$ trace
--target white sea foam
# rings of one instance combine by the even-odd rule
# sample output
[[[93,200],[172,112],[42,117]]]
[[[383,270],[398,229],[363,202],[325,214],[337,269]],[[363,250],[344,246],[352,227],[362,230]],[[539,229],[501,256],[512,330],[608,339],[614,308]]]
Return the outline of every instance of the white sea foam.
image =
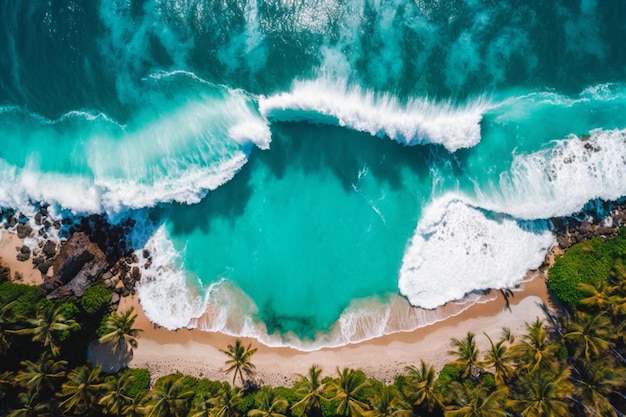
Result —
[[[326,332],[318,332],[314,340],[303,340],[293,333],[281,334],[268,334],[266,326],[256,318],[258,309],[254,301],[232,282],[223,278],[213,283],[206,285],[194,277],[186,274],[180,262],[181,256],[167,236],[162,226],[154,234],[146,246],[153,259],[152,266],[143,273],[138,289],[142,306],[150,320],[168,329],[192,328],[242,337],[251,337],[268,346],[277,347],[287,346],[304,351],[312,351],[327,347],[336,347],[360,342],[396,332],[407,332],[436,323],[459,314],[475,304],[493,300],[495,295],[470,294],[458,301],[449,303],[435,311],[411,306],[404,297],[393,294],[383,297],[376,296],[353,300],[330,330]]]
[[[554,239],[546,224],[524,225],[506,216],[493,214],[489,215],[470,205],[458,196],[450,194],[435,200],[425,209],[410,243],[404,254],[399,281],[399,290],[413,305],[428,308],[436,308],[451,300],[461,299],[464,295],[477,290],[510,288],[521,282],[527,271],[538,267],[542,262],[548,249],[553,245]]]
[[[98,184],[104,191],[100,199],[104,209],[109,215],[114,215],[128,210],[154,206],[158,203],[175,201],[183,203],[192,204],[199,202],[208,192],[217,188],[232,179],[235,175],[247,161],[247,156],[240,151],[230,159],[224,162],[217,167],[197,167],[191,166],[179,172],[172,172],[170,176],[161,177],[149,184],[144,184],[140,182],[124,179],[98,180]]]
[[[317,80],[294,83],[290,92],[263,97],[259,101],[259,108],[262,114],[272,120],[287,121],[306,121],[314,123],[333,123],[377,136],[386,136],[404,145],[415,145],[427,143],[440,144],[451,152],[476,145],[481,139],[480,124],[482,116],[491,106],[490,101],[482,97],[461,106],[457,106],[450,102],[437,102],[427,99],[413,99],[404,104],[389,94],[377,94],[357,86],[349,87],[342,81],[333,82],[323,78]]]
[[[171,330],[184,327],[188,324],[191,318],[198,317],[204,312],[205,300],[204,296],[194,291],[194,283],[184,270],[184,265],[181,264],[181,255],[174,247],[173,243],[167,239],[166,232],[163,225],[154,234],[144,247],[150,251],[152,258],[152,266],[143,272],[141,280],[137,285],[142,306],[146,315],[151,321]]]
[[[251,98],[245,92],[212,85],[213,89],[199,99],[195,98],[158,117],[148,111],[131,122],[131,126],[119,125],[104,114],[81,111],[71,111],[54,120],[15,107],[6,111],[20,111],[29,116],[28,126],[17,128],[11,135],[30,134],[35,138],[43,136],[59,141],[59,151],[69,167],[66,172],[48,171],[40,167],[54,164],[42,164],[35,149],[22,168],[9,163],[10,159],[0,159],[0,205],[24,211],[34,202],[46,202],[54,207],[68,210],[75,214],[105,213],[114,216],[126,210],[152,206],[164,202],[196,203],[210,191],[230,180],[246,162],[252,145],[267,150],[272,139],[267,121],[259,115]],[[75,143],[63,136],[48,126],[60,124],[71,133],[85,138]],[[67,127],[74,120],[86,122]],[[73,152],[74,158],[64,152]]]
[[[590,138],[583,140],[573,135],[566,139],[553,142],[553,147],[534,153],[517,155],[509,171],[501,175],[498,182],[478,195],[478,203],[481,207],[510,214],[518,218],[527,219],[545,218],[568,215],[580,211],[588,201],[596,199],[614,200],[626,195],[626,130],[597,130],[590,132]]]
[[[138,288],[141,304],[148,318],[155,323],[169,329],[192,328],[242,337],[251,337],[268,346],[276,347],[287,346],[304,351],[312,351],[327,347],[336,347],[360,342],[396,332],[407,332],[436,323],[459,314],[476,303],[483,303],[494,299],[494,294],[485,295],[471,294],[456,302],[452,302],[436,310],[428,310],[411,306],[404,297],[393,294],[383,297],[376,296],[353,300],[329,332],[318,332],[314,340],[302,340],[293,333],[281,334],[268,334],[266,326],[256,318],[258,309],[254,301],[232,282],[224,278],[207,285],[185,272],[181,260],[181,255],[174,247],[162,225],[152,236],[146,246],[152,257],[152,266],[143,272]]]

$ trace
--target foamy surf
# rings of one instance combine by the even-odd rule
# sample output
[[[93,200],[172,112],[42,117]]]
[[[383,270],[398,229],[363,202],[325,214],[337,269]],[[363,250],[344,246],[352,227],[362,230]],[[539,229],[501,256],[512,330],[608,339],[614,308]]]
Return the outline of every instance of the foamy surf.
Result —
[[[171,106],[156,112],[154,108],[145,109],[124,125],[115,122],[107,115],[82,111],[71,111],[55,119],[49,119],[14,107],[0,114],[2,121],[9,121],[4,128],[4,134],[10,138],[0,156],[0,205],[25,211],[34,202],[44,202],[75,214],[106,213],[114,217],[126,211],[148,207],[167,202],[197,203],[209,192],[229,181],[247,161],[251,148],[269,149],[271,134],[265,119],[259,115],[252,100],[244,92],[204,82],[202,91],[173,103],[164,101],[164,105]],[[30,143],[36,144],[42,136],[48,139],[28,155],[22,150]],[[195,83],[199,82],[185,73],[171,75],[188,78]],[[84,138],[76,142],[74,136]]]
[[[460,299],[470,292],[478,290],[511,288],[520,283],[529,270],[537,268],[543,261],[547,252],[555,241],[547,222],[523,223],[504,215],[488,213],[471,206],[460,196],[450,194],[437,199],[426,208],[419,222],[414,235],[404,254],[398,285],[400,292],[408,298],[412,305],[427,308],[436,308],[452,300]]]
[[[572,135],[566,139],[553,142],[550,148],[536,152],[516,155],[509,170],[501,174],[499,180],[477,196],[478,204],[490,210],[500,211],[521,219],[533,219],[563,216],[580,211],[588,201],[597,199],[614,200],[626,195],[626,130],[609,130],[595,129],[588,136],[580,137]]]
[[[425,98],[410,99],[404,104],[388,93],[382,94],[356,86],[348,86],[345,81],[321,78],[317,80],[294,82],[291,91],[260,98],[259,103],[260,112],[270,120],[285,121],[307,121],[312,123],[333,124],[368,133],[374,136],[386,136],[404,145],[441,144],[450,152],[476,145],[480,140],[480,122],[484,113],[491,107],[490,101],[484,97],[468,101],[465,105],[456,105],[451,102],[439,102]]]
[[[444,320],[462,313],[476,303],[484,303],[494,299],[494,294],[471,293],[461,299],[434,310],[413,307],[400,295],[392,294],[356,299],[348,306],[330,330],[317,333],[314,339],[303,339],[291,332],[269,334],[264,323],[255,318],[259,308],[235,283],[223,278],[206,286],[200,280],[184,272],[184,266],[180,264],[180,255],[169,240],[163,227],[160,227],[145,247],[150,251],[153,261],[152,266],[143,273],[142,279],[138,286],[142,308],[151,321],[170,330],[181,328],[196,328],[204,331],[217,332],[238,337],[251,337],[270,347],[290,347],[303,351],[313,351],[323,348],[344,346],[399,332],[409,332]]]

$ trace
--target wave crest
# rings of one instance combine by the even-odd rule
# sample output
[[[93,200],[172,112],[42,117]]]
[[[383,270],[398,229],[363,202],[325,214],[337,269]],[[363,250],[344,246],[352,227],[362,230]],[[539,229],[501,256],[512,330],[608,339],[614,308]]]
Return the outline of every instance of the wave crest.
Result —
[[[262,114],[271,120],[284,121],[306,121],[314,123],[333,124],[368,133],[374,136],[386,136],[404,145],[442,144],[450,153],[462,148],[469,148],[480,142],[480,123],[482,116],[491,106],[490,101],[484,96],[457,107],[451,102],[437,102],[424,98],[410,100],[404,104],[390,94],[377,94],[357,86],[349,87],[342,81],[333,82],[323,78],[318,80],[297,82],[293,85],[291,91],[261,98],[259,102],[259,108]]]

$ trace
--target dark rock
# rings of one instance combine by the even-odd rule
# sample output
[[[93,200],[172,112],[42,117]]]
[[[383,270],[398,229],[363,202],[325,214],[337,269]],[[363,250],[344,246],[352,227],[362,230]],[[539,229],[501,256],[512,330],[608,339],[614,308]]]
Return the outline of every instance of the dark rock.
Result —
[[[147,249],[143,249],[142,254],[144,259],[149,259],[150,257],[150,251]]]
[[[15,271],[14,275],[14,279],[17,281],[19,281],[23,280],[23,274],[19,273],[21,272]]]
[[[42,221],[42,214],[39,212],[35,214],[34,218],[35,222],[37,225],[41,225]]]
[[[118,304],[120,300],[120,295],[117,293],[113,293],[111,299],[110,304]]]
[[[20,252],[16,255],[16,259],[21,262],[23,262],[29,259],[30,257],[30,253],[24,253]]]
[[[20,253],[25,254],[30,254],[31,252],[31,250],[29,246],[23,245],[20,249]]]
[[[11,216],[8,221],[9,226],[10,228],[14,228],[17,224],[17,219],[13,216]]]
[[[102,279],[105,280],[111,280],[113,277],[113,273],[111,271],[107,271],[102,275]]]
[[[47,241],[46,241],[42,249],[42,250],[46,257],[51,258],[55,256],[56,254],[56,244],[49,240]]]
[[[43,204],[40,208],[39,212],[43,217],[48,216],[48,206],[44,205]]]
[[[570,240],[565,236],[560,235],[556,237],[557,241],[558,244],[561,249],[566,249],[570,247],[571,245]]]
[[[4,282],[9,280],[10,278],[10,268],[4,266],[0,266],[0,282]]]
[[[50,264],[47,262],[41,262],[35,267],[44,275],[46,275],[50,267]]]
[[[104,287],[107,288],[111,288],[113,286],[112,281],[111,279],[104,279],[103,282]]]
[[[53,263],[54,273],[52,278],[61,282],[67,290],[76,296],[81,297],[91,284],[108,266],[106,257],[100,248],[94,243],[83,232],[77,232],[71,236],[69,240],[65,243],[56,257]],[[57,289],[49,297],[57,297],[63,293]]]
[[[130,277],[134,283],[140,280],[141,278],[141,274],[140,269],[136,266],[134,266],[131,271],[130,276]]]
[[[22,224],[24,223],[21,223],[17,225],[16,229],[19,239],[23,239],[30,236],[32,232],[32,228],[28,223]]]
[[[152,263],[152,258],[147,258],[149,259],[145,262],[144,267],[145,269],[149,269],[151,267]]]
[[[61,222],[57,221],[54,221],[53,226],[56,230],[62,229],[61,228]]]
[[[596,235],[611,236],[617,233],[616,228],[604,226],[601,226],[596,229],[595,233]]]

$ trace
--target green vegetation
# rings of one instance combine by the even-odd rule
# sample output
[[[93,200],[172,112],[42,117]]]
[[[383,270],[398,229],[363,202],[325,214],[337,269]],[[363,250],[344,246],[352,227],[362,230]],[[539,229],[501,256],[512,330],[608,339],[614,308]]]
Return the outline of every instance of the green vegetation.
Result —
[[[108,307],[111,299],[111,291],[106,288],[102,285],[95,285],[86,290],[81,298],[78,299],[78,303],[84,312],[91,315],[104,310]]]
[[[576,272],[576,278],[553,281],[551,288],[555,294],[577,295],[567,301],[569,309],[545,321],[538,319],[528,324],[525,333],[515,341],[507,328],[498,339],[470,333],[451,339],[449,347],[449,362],[439,371],[424,361],[409,367],[390,384],[366,376],[362,370],[347,368],[328,370],[313,365],[305,374],[298,375],[293,387],[261,387],[251,380],[255,374],[254,355],[256,350],[238,340],[224,349],[225,375],[232,377],[232,383],[201,379],[177,373],[161,377],[151,386],[147,369],[126,369],[107,375],[85,360],[86,342],[98,340],[111,345],[111,349],[134,349],[140,342],[133,311],[108,313],[108,296],[100,286],[85,294],[87,300],[46,300],[37,288],[5,282],[0,287],[0,415],[17,416],[38,415],[85,416],[302,417],[525,416],[621,416],[626,410],[626,259],[626,233],[621,232],[617,238],[604,242],[598,239],[575,246],[557,261],[557,272],[551,271],[550,280]],[[489,348],[480,351],[480,338]]]
[[[555,296],[570,306],[577,306],[586,295],[578,284],[590,285],[594,287],[600,286],[607,282],[611,274],[620,263],[626,263],[626,228],[621,230],[617,236],[604,242],[601,237],[596,237],[591,240],[578,243],[569,248],[563,256],[557,258],[549,272],[548,287]]]

